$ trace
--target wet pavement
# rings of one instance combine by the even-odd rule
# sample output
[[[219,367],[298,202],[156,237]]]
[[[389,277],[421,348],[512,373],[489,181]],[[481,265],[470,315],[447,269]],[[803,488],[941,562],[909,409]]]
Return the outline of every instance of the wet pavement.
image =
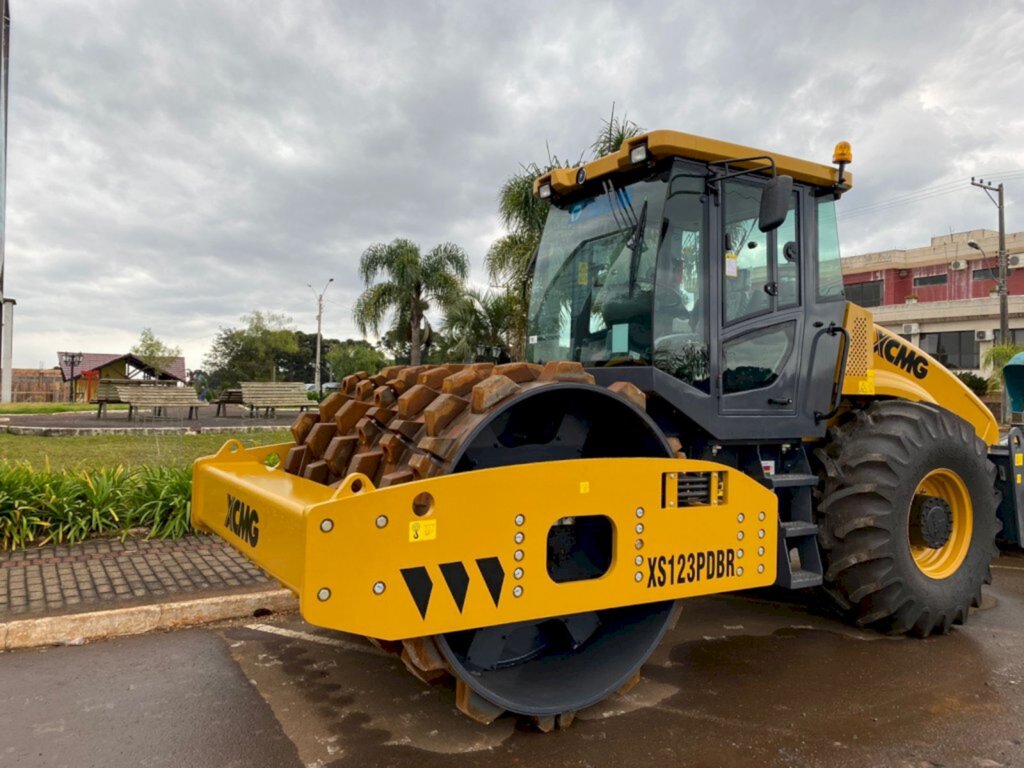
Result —
[[[261,618],[212,628],[124,639],[87,646],[0,653],[0,766],[165,766],[483,766],[508,765],[625,766],[1024,766],[1024,557],[1002,557],[981,609],[948,637],[917,640],[884,637],[852,628],[802,606],[757,595],[688,600],[680,621],[644,669],[644,680],[629,693],[582,713],[569,730],[543,735],[509,717],[481,727],[456,712],[450,687],[424,685],[405,672],[401,662],[358,638],[311,628],[296,617]]]

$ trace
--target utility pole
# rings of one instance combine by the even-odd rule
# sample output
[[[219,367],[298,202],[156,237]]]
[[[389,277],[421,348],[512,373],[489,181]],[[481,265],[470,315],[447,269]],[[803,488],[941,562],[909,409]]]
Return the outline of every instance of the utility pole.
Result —
[[[971,184],[985,191],[998,210],[998,235],[999,239],[997,259],[998,263],[998,291],[1000,302],[1000,344],[1010,344],[1008,321],[1008,301],[1007,297],[1008,263],[1005,240],[1005,226],[1004,187],[1003,183],[996,185],[972,177]],[[991,192],[997,192],[997,197],[993,198]]]
[[[0,264],[0,308],[0,330],[0,367],[0,402],[8,403],[12,401],[12,370],[13,360],[12,351],[13,329],[13,320],[14,308],[16,303],[14,299],[2,295],[2,264]]]
[[[1009,335],[1008,312],[1008,259],[1006,250],[1005,233],[1004,183],[995,185],[980,178],[976,180],[973,176],[970,184],[983,190],[998,209],[998,288],[1000,319],[1000,345],[1008,345],[1012,343]],[[1008,398],[1004,382],[1002,396],[1001,413],[1004,422],[1008,422]],[[998,195],[993,199],[992,192]]]
[[[12,398],[12,357],[14,300],[4,295],[5,226],[6,220],[4,203],[0,202],[0,308],[0,370],[0,402],[10,402]],[[2,125],[0,156],[0,201],[5,194],[6,181],[9,47],[10,37],[10,10],[7,0],[0,0],[0,106]]]
[[[334,279],[332,276],[327,282],[319,294],[313,288],[311,284],[306,284],[314,293],[317,300],[317,330],[315,360],[315,369],[314,386],[319,398],[322,398],[321,363],[322,323],[324,295]]]

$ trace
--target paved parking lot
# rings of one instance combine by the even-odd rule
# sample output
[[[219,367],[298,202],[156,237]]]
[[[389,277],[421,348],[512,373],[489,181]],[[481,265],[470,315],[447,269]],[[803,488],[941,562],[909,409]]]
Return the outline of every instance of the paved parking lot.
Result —
[[[86,646],[0,653],[0,765],[37,766],[479,766],[512,765],[622,766],[1024,766],[1024,558],[1004,557],[996,564],[995,581],[969,625],[944,638],[909,640],[861,632],[795,605],[754,595],[689,600],[681,621],[644,670],[644,679],[633,691],[582,714],[569,730],[548,735],[532,732],[509,717],[482,727],[456,713],[450,688],[425,686],[406,673],[399,662],[359,638],[313,629],[295,617],[261,618],[217,627],[124,639]]]

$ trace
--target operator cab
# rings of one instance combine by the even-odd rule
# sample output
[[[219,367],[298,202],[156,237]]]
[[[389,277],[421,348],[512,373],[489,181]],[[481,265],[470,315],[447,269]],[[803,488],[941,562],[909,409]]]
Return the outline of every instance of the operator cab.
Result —
[[[681,134],[657,131],[580,170],[555,193],[559,172],[540,178],[538,187],[552,202],[537,256],[530,303],[527,354],[530,361],[572,360],[582,362],[602,384],[626,378],[702,426],[715,438],[789,437],[824,433],[820,415],[829,411],[841,345],[837,329],[845,312],[834,202],[849,185],[828,166],[796,165],[796,183],[780,185],[774,166],[782,173],[798,161]],[[717,153],[695,151],[679,138],[716,145]],[[623,165],[617,155],[636,158],[635,147],[644,146],[644,162]],[[601,174],[601,162],[614,159],[613,171]],[[765,204],[777,209],[766,222]],[[720,156],[732,150],[737,160]],[[702,159],[680,156],[688,151]],[[818,170],[819,180],[805,166]]]

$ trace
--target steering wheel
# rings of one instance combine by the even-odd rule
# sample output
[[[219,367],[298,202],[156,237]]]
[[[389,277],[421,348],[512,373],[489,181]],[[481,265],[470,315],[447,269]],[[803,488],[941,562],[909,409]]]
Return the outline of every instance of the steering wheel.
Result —
[[[690,312],[684,307],[683,299],[678,290],[659,282],[655,284],[655,289],[654,291],[657,308],[682,311],[681,314],[676,313],[678,317],[683,318],[689,317]]]

